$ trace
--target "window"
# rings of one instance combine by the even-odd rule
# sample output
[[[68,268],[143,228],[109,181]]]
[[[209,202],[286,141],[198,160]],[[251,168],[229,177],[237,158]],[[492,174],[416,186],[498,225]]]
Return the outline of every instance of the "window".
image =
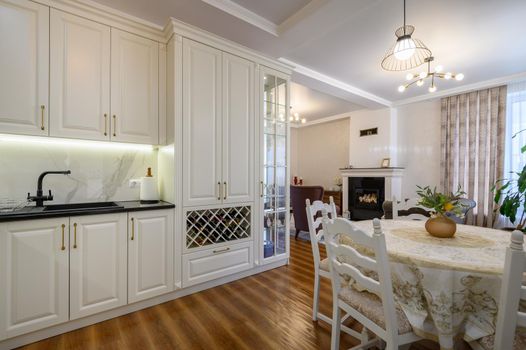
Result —
[[[521,153],[521,149],[526,143],[526,131],[519,132],[526,129],[526,81],[508,85],[506,112],[506,137],[504,173],[505,178],[517,178],[516,173],[521,171],[526,163],[526,154]],[[522,207],[518,214],[518,218],[522,213]]]

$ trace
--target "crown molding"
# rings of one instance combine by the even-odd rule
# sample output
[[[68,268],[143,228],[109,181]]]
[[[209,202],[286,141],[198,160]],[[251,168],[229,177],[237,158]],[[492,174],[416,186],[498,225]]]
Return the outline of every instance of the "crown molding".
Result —
[[[261,16],[230,0],[200,0],[227,13],[246,22],[267,32],[277,37],[279,36],[278,30],[278,26],[274,23]]]
[[[189,24],[183,22],[171,17],[164,30],[164,35],[168,40],[175,34],[179,35],[228,52],[233,52],[237,55],[246,58],[255,62],[277,70],[286,74],[292,74],[292,67],[271,57],[266,56],[258,52],[239,44]]]
[[[502,85],[505,85],[517,81],[526,79],[526,72],[523,72],[515,74],[506,76],[470,84],[457,87],[433,93],[430,93],[414,97],[396,101],[391,104],[395,107],[413,103],[426,101],[459,94],[470,92],[483,89],[486,89]]]
[[[298,73],[336,88],[360,97],[376,103],[386,107],[392,107],[392,102],[388,100],[348,84],[307,67],[303,66],[285,58],[282,57],[278,59],[281,62],[293,67],[294,72]]]
[[[334,121],[347,118],[350,118],[352,112],[347,112],[345,113],[339,114],[322,118],[313,120],[314,121],[307,122],[304,124],[290,124],[291,127],[297,129],[320,124]]]
[[[315,13],[318,9],[330,1],[328,0],[312,0],[308,3],[295,13],[294,13],[287,18],[280,24],[278,25],[277,30],[278,34],[280,35],[287,31],[306,18]]]
[[[33,0],[34,2],[83,17],[109,26],[133,33],[158,42],[166,42],[163,32],[163,27],[107,6],[103,5],[91,0]]]

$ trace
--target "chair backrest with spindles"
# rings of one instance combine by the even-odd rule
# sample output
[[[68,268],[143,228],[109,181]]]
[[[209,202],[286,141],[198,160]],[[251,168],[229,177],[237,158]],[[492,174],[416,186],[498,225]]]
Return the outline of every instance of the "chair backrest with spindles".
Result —
[[[519,311],[519,305],[521,300],[526,300],[526,286],[522,286],[523,274],[526,270],[526,253],[523,248],[524,238],[524,234],[517,230],[512,233],[510,247],[507,248],[504,269],[498,313],[495,337],[494,349],[513,349],[516,326],[526,327],[526,312]]]
[[[306,212],[309,229],[310,238],[313,254],[314,263],[316,272],[318,270],[321,258],[320,259],[319,245],[320,241],[322,241],[324,237],[322,226],[322,218],[321,213],[325,210],[330,214],[330,218],[333,219],[337,216],[335,203],[333,198],[334,197],[330,196],[328,204],[321,201],[317,200],[311,203],[309,199],[306,199]]]
[[[379,219],[373,219],[373,234],[367,233],[357,228],[348,220],[341,218],[330,220],[324,213],[323,226],[331,273],[333,289],[333,298],[337,298],[341,288],[340,281],[341,277],[349,276],[366,289],[381,296],[385,320],[385,332],[395,339],[398,335],[398,328],[389,262],[386,248],[385,237],[382,231]],[[357,250],[358,245],[374,252],[374,257],[364,255]],[[362,272],[361,268],[377,272],[378,280],[373,279]],[[345,237],[353,242],[353,246],[347,244]],[[373,323],[374,321],[367,319]]]

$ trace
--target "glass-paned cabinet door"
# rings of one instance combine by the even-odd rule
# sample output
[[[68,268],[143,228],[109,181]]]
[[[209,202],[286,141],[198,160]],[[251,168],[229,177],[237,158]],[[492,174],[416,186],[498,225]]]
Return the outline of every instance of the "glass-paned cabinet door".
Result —
[[[271,261],[284,256],[288,253],[289,239],[288,233],[290,216],[289,201],[288,141],[289,133],[289,78],[283,74],[267,68],[262,68],[260,77],[261,101],[261,127],[260,144],[261,148],[260,157],[261,186],[262,230],[261,249],[263,262]]]

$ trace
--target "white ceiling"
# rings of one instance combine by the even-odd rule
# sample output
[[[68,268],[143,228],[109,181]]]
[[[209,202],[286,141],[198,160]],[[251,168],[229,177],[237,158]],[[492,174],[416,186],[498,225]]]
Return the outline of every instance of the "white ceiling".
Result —
[[[394,30],[402,24],[402,1],[383,0],[201,0],[95,0],[98,2],[163,26],[171,16],[276,58],[283,58],[300,66],[293,80],[362,106],[373,107],[420,96],[430,96],[425,88],[411,88],[402,94],[397,91],[407,72],[386,72],[381,69],[380,61],[384,53],[394,42]],[[413,36],[420,39],[433,51],[437,64],[443,65],[446,71],[465,73],[464,82],[441,81],[437,84],[440,91],[462,86],[467,87],[490,80],[526,72],[526,38],[525,34],[526,0],[408,0],[407,5],[407,22],[417,27]],[[239,16],[239,8],[245,11]]]
[[[308,122],[341,114],[355,110],[363,109],[363,107],[345,100],[318,91],[297,83],[291,83],[291,97],[290,102],[293,112],[298,112],[302,118],[306,118]]]

